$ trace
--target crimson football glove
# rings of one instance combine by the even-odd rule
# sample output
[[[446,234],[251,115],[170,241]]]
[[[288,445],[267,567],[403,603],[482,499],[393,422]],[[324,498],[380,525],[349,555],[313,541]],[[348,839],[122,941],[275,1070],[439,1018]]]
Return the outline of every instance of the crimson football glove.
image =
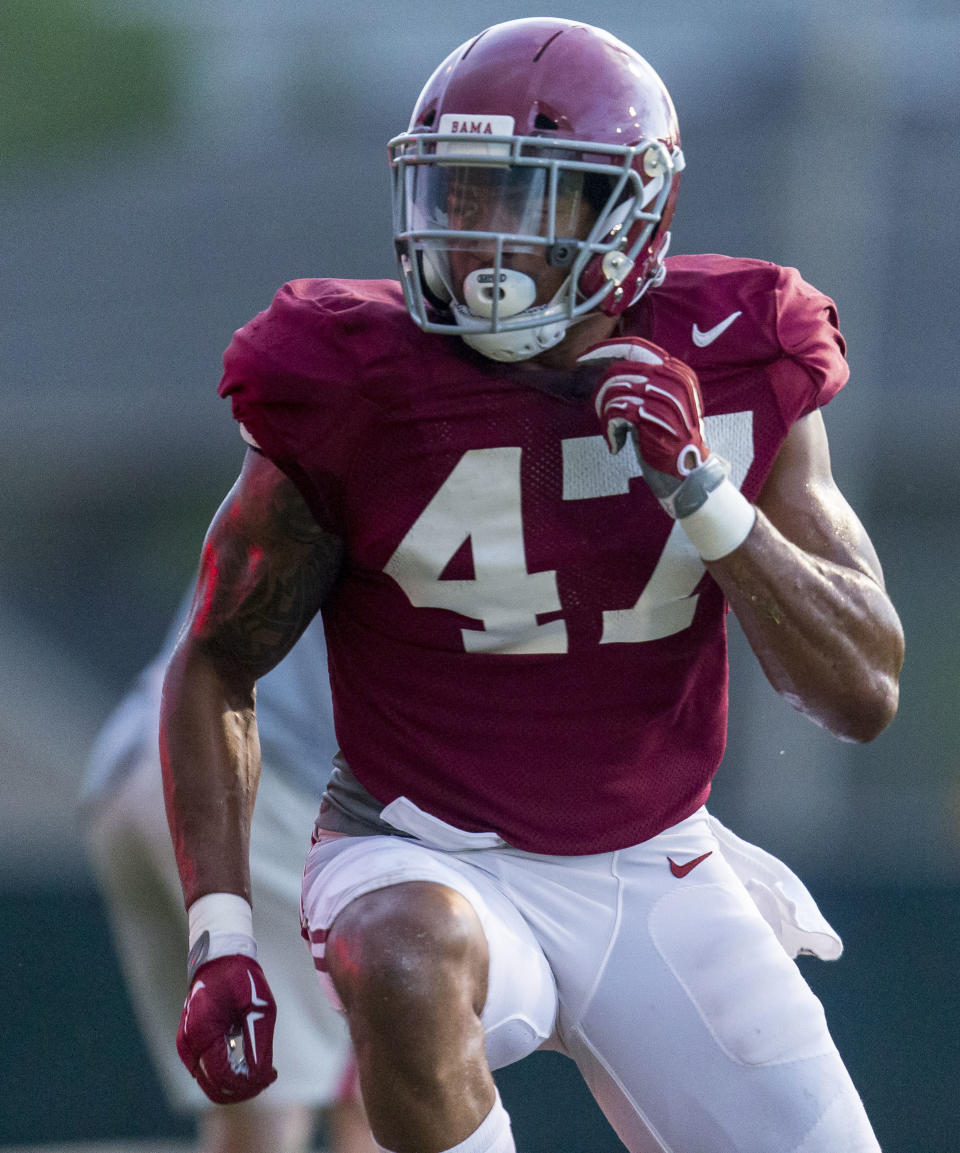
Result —
[[[711,456],[704,439],[703,406],[698,378],[693,370],[655,344],[640,338],[622,337],[599,342],[579,358],[578,364],[602,363],[606,365],[594,392],[594,405],[611,453],[618,453],[629,437],[634,445],[645,480],[670,516],[683,517],[701,506],[709,492],[722,482],[725,472],[718,458]]]
[[[625,337],[599,342],[578,359],[580,365],[602,365],[602,373],[594,391],[595,408],[611,453],[617,454],[629,437],[634,445],[644,479],[667,513],[681,523],[703,560],[718,560],[742,544],[756,520],[755,508],[728,479],[726,463],[708,450],[704,437],[703,406],[698,378],[691,368],[656,345],[641,338]]]
[[[276,1016],[276,1005],[260,965],[252,957],[242,954],[228,954],[203,963],[192,976],[189,992],[182,1012],[177,1039],[177,1049],[182,1060],[209,1099],[218,1105],[239,1102],[257,1095],[278,1077],[273,1065],[273,1034]]]
[[[653,343],[639,338],[615,338],[598,343],[580,357],[578,363],[608,362],[594,393],[594,403],[611,451],[618,453],[629,434],[634,437],[638,455],[646,466],[681,481],[695,468],[703,464],[709,454],[704,441],[703,408],[698,379],[692,369]]]

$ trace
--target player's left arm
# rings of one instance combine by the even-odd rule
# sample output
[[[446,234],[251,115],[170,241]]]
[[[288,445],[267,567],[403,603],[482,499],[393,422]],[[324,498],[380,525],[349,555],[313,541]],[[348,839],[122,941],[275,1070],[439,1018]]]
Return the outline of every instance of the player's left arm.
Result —
[[[799,710],[842,739],[870,741],[894,718],[898,703],[898,678],[905,650],[901,624],[885,588],[880,562],[865,529],[834,481],[824,421],[818,409],[797,422],[788,433],[758,500],[756,522],[738,549],[706,565],[724,592],[772,686]]]
[[[601,342],[579,358],[581,364],[600,363],[602,372],[594,394],[595,408],[611,452],[616,453],[631,441],[646,481],[668,514],[678,520],[731,605],[772,686],[803,713],[844,740],[867,741],[877,736],[896,714],[903,645],[902,627],[885,589],[878,557],[863,527],[833,480],[826,431],[818,410],[797,421],[786,436],[755,507],[729,480],[723,463],[706,444],[701,390],[695,371],[663,349],[642,338],[620,337]]]

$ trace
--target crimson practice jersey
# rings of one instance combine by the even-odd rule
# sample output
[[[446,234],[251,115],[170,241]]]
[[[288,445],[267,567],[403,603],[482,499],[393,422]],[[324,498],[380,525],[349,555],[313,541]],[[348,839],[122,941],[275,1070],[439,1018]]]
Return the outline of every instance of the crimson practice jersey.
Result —
[[[384,805],[401,796],[466,831],[493,830],[516,848],[551,854],[591,854],[639,842],[684,818],[704,802],[724,749],[727,712],[725,601],[680,527],[666,515],[648,489],[631,450],[610,456],[588,397],[542,390],[535,368],[490,362],[455,338],[424,334],[411,322],[394,281],[299,280],[283,286],[270,308],[234,334],[219,390],[263,452],[295,481],[320,524],[347,541],[344,576],[324,611],[338,742],[355,777]],[[840,390],[848,374],[833,304],[788,268],[713,255],[671,258],[666,281],[624,316],[624,334],[646,336],[689,364],[699,375],[705,400],[707,445],[730,462],[733,480],[755,501],[790,425]]]

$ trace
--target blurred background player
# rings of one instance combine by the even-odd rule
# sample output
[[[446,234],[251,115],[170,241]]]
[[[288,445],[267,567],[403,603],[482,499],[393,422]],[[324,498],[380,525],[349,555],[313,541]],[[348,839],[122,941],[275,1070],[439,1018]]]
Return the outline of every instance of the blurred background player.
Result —
[[[258,706],[264,767],[251,835],[252,883],[260,933],[259,953],[275,976],[273,984],[279,1005],[274,1055],[283,1080],[255,1101],[223,1106],[212,1106],[180,1062],[173,1043],[186,989],[183,959],[187,928],[176,865],[165,818],[158,748],[158,722],[163,671],[186,609],[183,605],[158,656],[140,675],[106,722],[90,755],[84,789],[88,851],[105,901],[115,945],[141,1031],[172,1109],[197,1115],[199,1153],[303,1153],[310,1147],[320,1117],[330,1153],[370,1153],[373,1147],[359,1097],[346,1024],[317,991],[315,973],[297,928],[303,859],[321,793],[336,750],[322,626],[318,617],[287,658],[258,685]]]

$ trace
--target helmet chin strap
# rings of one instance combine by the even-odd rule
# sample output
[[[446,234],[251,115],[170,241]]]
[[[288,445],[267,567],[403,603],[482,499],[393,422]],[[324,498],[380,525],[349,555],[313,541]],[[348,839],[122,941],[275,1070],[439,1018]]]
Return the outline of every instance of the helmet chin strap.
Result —
[[[532,306],[536,296],[536,283],[531,277],[515,270],[501,268],[498,275],[493,268],[482,268],[470,273],[463,285],[464,304],[453,302],[451,308],[456,323],[466,330],[461,335],[465,343],[488,358],[504,362],[510,362],[528,359],[555,346],[563,339],[570,323],[568,318],[552,319],[545,324],[493,333],[468,331],[472,319],[489,319],[493,314],[495,297],[497,302],[497,314],[499,321],[526,315],[533,320],[539,314],[547,314],[564,289],[562,285],[551,301],[542,306]]]

